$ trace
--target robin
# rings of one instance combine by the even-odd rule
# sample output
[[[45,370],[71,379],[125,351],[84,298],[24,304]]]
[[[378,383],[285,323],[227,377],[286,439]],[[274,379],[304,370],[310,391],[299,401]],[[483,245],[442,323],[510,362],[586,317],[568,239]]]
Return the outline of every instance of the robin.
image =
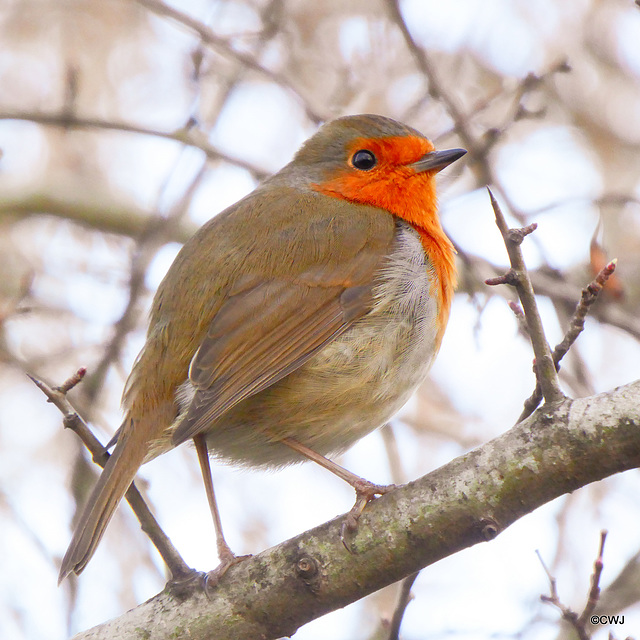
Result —
[[[73,571],[79,575],[91,558],[113,514],[141,465],[186,441],[194,440],[214,518],[220,561],[218,576],[237,559],[223,538],[210,475],[209,456],[250,468],[278,468],[311,458],[355,487],[357,500],[350,514],[352,524],[370,499],[389,490],[352,474],[324,456],[341,452],[391,418],[424,379],[438,352],[448,319],[456,278],[453,245],[442,229],[437,212],[435,174],[467,153],[462,149],[436,151],[433,144],[414,128],[379,115],[356,115],[329,121],[301,147],[291,162],[243,199],[209,221],[183,246],[154,297],[146,342],[134,365],[123,394],[124,420],[113,452],[82,513],[61,566],[60,581]]]

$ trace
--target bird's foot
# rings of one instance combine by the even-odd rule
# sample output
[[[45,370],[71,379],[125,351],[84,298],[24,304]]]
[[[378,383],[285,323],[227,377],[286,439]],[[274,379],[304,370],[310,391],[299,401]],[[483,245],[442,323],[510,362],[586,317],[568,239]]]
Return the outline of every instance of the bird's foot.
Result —
[[[204,575],[204,589],[208,597],[211,597],[213,591],[217,586],[220,580],[225,574],[230,567],[252,557],[252,555],[237,556],[230,551],[220,556],[220,564],[214,569],[205,574]]]
[[[377,485],[362,478],[358,478],[353,484],[356,494],[356,501],[352,508],[346,516],[341,528],[340,535],[340,539],[348,552],[355,553],[351,543],[358,529],[358,521],[367,504],[374,499],[376,495],[382,495],[388,493],[396,488],[395,484],[385,485]]]

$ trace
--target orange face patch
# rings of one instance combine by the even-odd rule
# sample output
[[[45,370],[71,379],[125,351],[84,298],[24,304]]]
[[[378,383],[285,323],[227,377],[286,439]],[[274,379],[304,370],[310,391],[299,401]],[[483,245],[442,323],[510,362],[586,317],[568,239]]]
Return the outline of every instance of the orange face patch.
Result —
[[[430,171],[419,173],[409,165],[419,160],[426,154],[434,150],[434,146],[429,140],[415,136],[397,136],[378,139],[358,138],[349,145],[349,165],[340,168],[323,183],[311,185],[318,192],[334,197],[382,208],[416,226],[422,226],[436,215],[436,199],[434,173]],[[359,150],[370,150],[376,157],[377,163],[372,169],[364,171],[358,169],[351,164],[352,155]]]
[[[429,140],[415,136],[397,136],[378,139],[358,138],[349,145],[349,164],[338,169],[322,183],[310,185],[314,190],[325,195],[380,208],[406,221],[418,231],[424,248],[438,275],[434,292],[440,298],[441,308],[440,319],[442,323],[440,337],[446,324],[455,283],[454,247],[441,227],[437,213],[437,203],[434,171],[417,172],[410,165],[435,149]],[[358,150],[369,150],[376,156],[377,164],[369,170],[359,170],[350,162]]]

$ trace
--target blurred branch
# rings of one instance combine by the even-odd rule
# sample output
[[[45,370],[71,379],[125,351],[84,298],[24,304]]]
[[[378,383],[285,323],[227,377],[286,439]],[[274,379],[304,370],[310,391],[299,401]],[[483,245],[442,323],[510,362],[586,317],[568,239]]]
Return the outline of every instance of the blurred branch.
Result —
[[[289,79],[282,75],[265,67],[256,59],[233,48],[232,44],[229,40],[216,35],[214,31],[200,21],[185,13],[158,0],[135,0],[139,4],[157,15],[171,19],[194,32],[198,35],[202,43],[214,49],[219,53],[238,62],[247,68],[258,73],[266,79],[277,84],[293,93],[304,108],[308,118],[317,124],[326,120],[327,116],[314,111],[305,98]]]
[[[23,196],[0,196],[0,219],[5,216],[18,217],[26,217],[36,214],[49,215],[75,222],[89,229],[135,238],[145,231],[153,218],[153,214],[134,205],[127,205],[108,198],[109,194],[99,200],[94,196],[84,199],[78,198],[76,194],[58,194],[45,191],[36,191]],[[185,242],[198,228],[193,223],[185,222],[173,230],[172,241]]]
[[[214,637],[218,640],[267,639],[292,635],[300,626],[328,612],[344,606],[464,548],[490,540],[522,516],[557,497],[615,473],[640,466],[640,380],[613,391],[583,399],[566,399],[537,413],[499,437],[414,482],[373,501],[361,516],[359,530],[353,541],[354,553],[347,553],[339,538],[344,515],[231,567],[210,598],[199,591],[180,601],[165,591],[124,615],[76,636],[76,640],[109,638],[136,639],[142,634],[160,640],[171,638],[188,627],[192,640]]]
[[[512,216],[522,223],[526,224],[526,216],[515,204],[502,187],[502,183],[495,171],[490,159],[490,152],[511,124],[522,114],[521,101],[525,93],[548,77],[559,72],[566,72],[569,68],[565,62],[556,63],[545,73],[540,75],[528,74],[520,83],[516,91],[518,105],[512,112],[512,119],[507,119],[502,128],[492,127],[486,130],[482,137],[474,135],[471,124],[472,111],[464,113],[453,96],[454,91],[449,91],[441,81],[427,52],[414,39],[400,9],[399,0],[388,0],[387,5],[392,21],[397,25],[418,68],[427,81],[429,94],[433,99],[441,102],[453,121],[455,130],[460,137],[464,146],[468,150],[470,160],[469,165],[476,174],[478,186],[493,184],[508,205]]]
[[[603,567],[603,556],[604,548],[607,532],[603,530],[600,537],[600,543],[598,556],[594,564],[594,570],[590,582],[590,587],[586,604],[580,616],[570,608],[561,602],[557,589],[557,582],[546,566],[539,552],[537,552],[540,561],[549,581],[550,587],[550,596],[541,595],[540,597],[543,602],[553,605],[561,611],[563,620],[567,622],[575,632],[580,640],[590,640],[591,635],[587,630],[587,626],[590,618],[598,602],[600,591],[599,585]]]
[[[454,122],[456,130],[469,153],[476,161],[485,152],[479,146],[468,125],[468,120],[451,95],[445,90],[444,86],[440,81],[430,60],[425,50],[416,43],[402,15],[399,5],[399,0],[388,0],[387,5],[392,20],[398,27],[405,41],[407,47],[414,59],[418,68],[428,82],[429,95],[435,100],[439,100],[443,102],[446,109]],[[481,181],[489,183],[490,177],[487,173]]]
[[[400,628],[404,614],[408,605],[413,598],[411,591],[411,589],[415,581],[419,574],[419,571],[403,579],[399,595],[397,604],[390,622],[388,640],[399,640],[400,634]]]
[[[129,283],[129,297],[125,310],[115,324],[112,337],[104,349],[102,358],[93,368],[91,377],[84,386],[88,396],[87,406],[91,406],[102,385],[111,364],[119,358],[125,339],[136,328],[138,300],[145,290],[145,278],[147,269],[157,250],[161,246],[174,235],[183,218],[188,211],[191,202],[206,173],[207,165],[205,161],[193,178],[182,197],[167,216],[151,218],[146,230],[140,235],[131,259]]]
[[[38,124],[67,128],[105,130],[157,137],[173,141],[202,150],[210,160],[220,160],[246,170],[257,180],[263,180],[269,173],[244,160],[232,157],[214,147],[208,140],[206,135],[196,127],[194,122],[188,121],[185,126],[173,131],[166,131],[134,125],[129,123],[97,118],[83,117],[63,111],[57,114],[32,111],[0,111],[0,120],[15,120],[26,121]]]

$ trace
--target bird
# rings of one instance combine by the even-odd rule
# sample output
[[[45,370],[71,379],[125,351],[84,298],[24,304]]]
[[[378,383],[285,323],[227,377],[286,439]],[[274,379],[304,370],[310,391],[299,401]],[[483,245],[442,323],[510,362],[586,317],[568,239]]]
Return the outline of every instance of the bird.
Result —
[[[215,525],[220,577],[238,559],[225,542],[211,479],[210,457],[246,468],[278,468],[311,459],[331,471],[356,488],[356,502],[349,515],[352,526],[371,499],[390,490],[352,474],[327,457],[343,452],[365,435],[388,422],[424,380],[441,346],[456,283],[455,248],[439,222],[435,174],[466,154],[464,149],[436,150],[432,142],[414,128],[382,115],[360,114],[329,120],[301,146],[292,161],[239,201],[209,220],[183,245],[154,296],[145,343],[132,368],[123,393],[124,416],[113,451],[80,516],[60,568],[59,583],[72,572],[80,574],[93,555],[114,512],[142,464],[190,440],[195,444]]]

